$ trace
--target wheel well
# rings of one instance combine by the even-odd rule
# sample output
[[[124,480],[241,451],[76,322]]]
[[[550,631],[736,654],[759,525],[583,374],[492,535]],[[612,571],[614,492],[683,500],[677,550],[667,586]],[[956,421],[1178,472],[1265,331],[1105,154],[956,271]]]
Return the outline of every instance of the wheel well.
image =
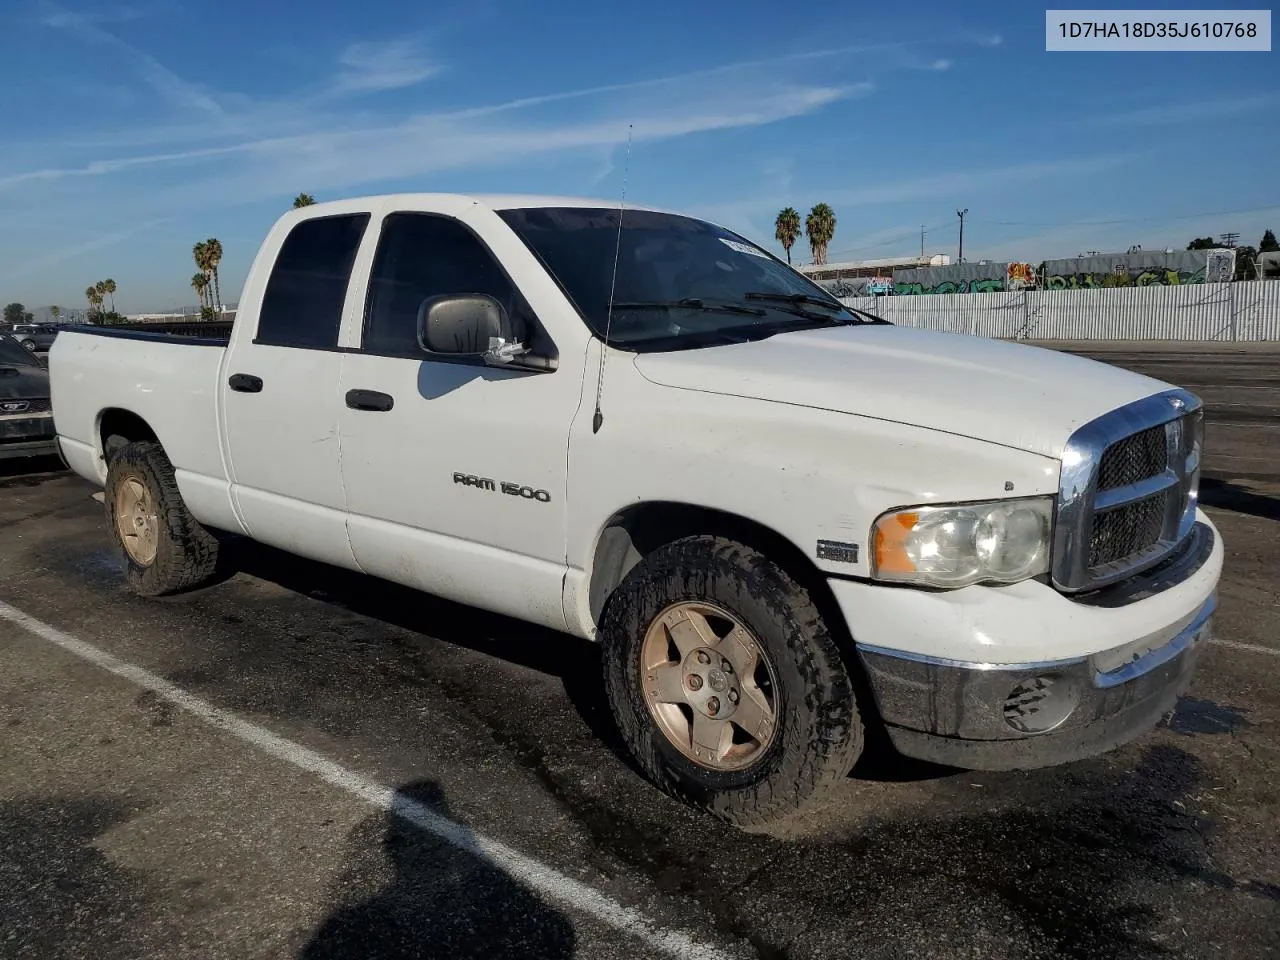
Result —
[[[158,438],[145,420],[130,411],[112,407],[102,413],[99,423],[99,434],[103,459],[108,459],[113,452],[129,442],[146,441],[158,442]]]
[[[821,609],[834,601],[826,578],[816,566],[791,540],[769,527],[739,515],[709,508],[673,502],[649,502],[628,507],[611,517],[598,540],[593,561],[588,598],[591,617],[598,623],[607,598],[642,557],[664,545],[688,536],[709,535],[728,538],[758,550],[778,565],[807,590]]]

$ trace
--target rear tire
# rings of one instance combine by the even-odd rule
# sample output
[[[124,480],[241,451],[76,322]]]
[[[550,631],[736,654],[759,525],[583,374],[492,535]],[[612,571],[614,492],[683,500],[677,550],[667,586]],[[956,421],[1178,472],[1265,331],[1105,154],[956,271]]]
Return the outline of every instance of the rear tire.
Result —
[[[850,771],[862,751],[864,735],[850,674],[811,597],[782,568],[751,547],[723,538],[696,536],[673,542],[642,558],[610,597],[602,614],[599,633],[603,649],[607,693],[623,739],[644,773],[671,796],[752,832],[785,833]],[[754,711],[752,726],[766,734],[758,737],[734,724],[718,741],[717,755],[700,749],[694,724],[707,722],[706,709],[714,709],[713,721],[722,724],[728,700],[739,717],[750,702],[768,703],[767,722],[759,722],[762,707]],[[752,682],[728,669],[715,674],[705,672],[730,662],[735,642],[761,660]],[[703,637],[709,623],[720,640],[690,642],[688,629]],[[681,715],[689,720],[689,741],[680,742]],[[708,708],[707,695],[713,683],[721,698]],[[671,637],[668,656],[655,652],[654,636],[660,650]],[[691,628],[681,621],[688,610],[697,625]],[[679,642],[670,626],[682,628]]]
[[[219,541],[190,514],[182,500],[170,461],[159,444],[150,441],[128,443],[111,452],[104,494],[107,522],[123,564],[127,584],[141,596],[158,596],[187,590],[206,582],[216,571]]]

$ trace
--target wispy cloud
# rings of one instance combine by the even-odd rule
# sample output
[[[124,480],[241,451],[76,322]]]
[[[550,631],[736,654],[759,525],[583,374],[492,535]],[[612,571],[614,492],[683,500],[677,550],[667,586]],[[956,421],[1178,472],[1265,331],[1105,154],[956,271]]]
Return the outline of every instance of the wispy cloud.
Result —
[[[338,56],[342,69],[336,78],[333,87],[334,93],[369,93],[413,86],[439,73],[441,66],[426,59],[413,41],[404,39],[380,42],[368,41],[352,44]]]
[[[980,196],[985,192],[1007,189],[1047,180],[1063,180],[1107,171],[1137,161],[1142,155],[1134,153],[1115,153],[1089,157],[1032,162],[965,171],[949,171],[895,180],[867,181],[855,187],[823,187],[815,184],[807,190],[810,198],[779,194],[759,195],[751,198],[709,203],[694,208],[694,212],[729,226],[761,234],[765,218],[772,218],[777,209],[788,204],[799,207],[819,199],[845,209],[866,206]]]
[[[128,227],[100,235],[81,243],[55,249],[44,255],[14,264],[10,264],[0,275],[0,281],[8,282],[28,276],[42,269],[73,261],[85,254],[120,243],[166,222],[172,218],[162,217],[133,224]]]
[[[949,70],[953,65],[953,61],[945,58],[940,58],[935,60],[929,65],[929,69],[940,72]]]
[[[146,19],[171,9],[172,4],[164,0],[158,2],[143,4],[104,4],[92,10],[71,14],[65,10],[47,9],[41,12],[40,21],[48,26],[65,26],[68,18],[73,17],[91,24],[122,23]]]
[[[1149,107],[1093,117],[1092,123],[1110,125],[1139,126],[1171,125],[1189,123],[1200,124],[1263,112],[1280,106],[1280,92],[1272,92],[1251,96],[1237,96],[1211,100],[1188,102],[1175,101],[1158,104]]]
[[[66,31],[88,44],[111,48],[121,55],[120,64],[134,72],[159,95],[182,109],[193,110],[219,117],[224,114],[223,108],[211,97],[167,68],[155,58],[114,35],[84,15],[74,12],[50,0],[40,0],[41,21],[45,26]]]

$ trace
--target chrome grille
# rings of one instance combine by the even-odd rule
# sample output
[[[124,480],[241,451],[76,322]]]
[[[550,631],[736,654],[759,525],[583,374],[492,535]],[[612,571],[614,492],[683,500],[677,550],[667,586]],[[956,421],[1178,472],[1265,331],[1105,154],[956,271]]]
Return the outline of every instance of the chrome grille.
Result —
[[[1088,567],[1093,568],[1121,561],[1135,554],[1149,549],[1158,542],[1162,533],[1168,506],[1169,492],[1165,491],[1154,496],[1107,511],[1094,513],[1090,537]]]
[[[1123,487],[1159,474],[1168,466],[1169,457],[1166,429],[1162,424],[1139,432],[1110,445],[1104,452],[1100,462],[1097,488],[1102,491]]]
[[[1203,413],[1200,400],[1186,391],[1175,389],[1129,404],[1083,426],[1073,434],[1064,450],[1053,558],[1053,581],[1060,589],[1070,592],[1096,588],[1132,575],[1161,561],[1190,531],[1194,523],[1203,432]]]

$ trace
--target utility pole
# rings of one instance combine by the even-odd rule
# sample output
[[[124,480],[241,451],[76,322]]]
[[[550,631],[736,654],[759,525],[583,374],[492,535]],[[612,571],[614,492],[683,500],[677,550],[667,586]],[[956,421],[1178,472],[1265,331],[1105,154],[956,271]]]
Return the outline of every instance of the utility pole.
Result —
[[[957,215],[960,219],[959,251],[958,256],[958,262],[963,262],[963,243],[964,219],[968,212],[967,207],[963,210],[957,210]]]
[[[922,260],[925,255],[925,225],[921,225],[921,243],[920,254]]]

